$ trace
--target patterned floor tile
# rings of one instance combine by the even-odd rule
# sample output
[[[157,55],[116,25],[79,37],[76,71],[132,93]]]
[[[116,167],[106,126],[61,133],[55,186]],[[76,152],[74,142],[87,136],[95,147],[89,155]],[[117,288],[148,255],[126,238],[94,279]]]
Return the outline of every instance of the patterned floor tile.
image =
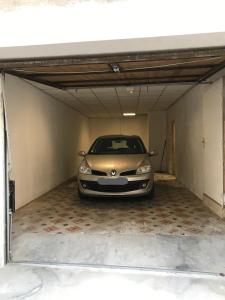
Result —
[[[170,235],[174,235],[225,234],[225,222],[212,213],[209,209],[205,207],[201,201],[186,189],[176,182],[174,178],[169,175],[161,174],[156,174],[156,194],[154,200],[142,199],[93,199],[88,201],[80,200],[77,194],[76,183],[65,184],[18,210],[13,217],[13,236],[15,237],[24,232],[51,234],[76,234],[77,232],[102,233],[118,233],[122,234],[131,233],[161,234]]]

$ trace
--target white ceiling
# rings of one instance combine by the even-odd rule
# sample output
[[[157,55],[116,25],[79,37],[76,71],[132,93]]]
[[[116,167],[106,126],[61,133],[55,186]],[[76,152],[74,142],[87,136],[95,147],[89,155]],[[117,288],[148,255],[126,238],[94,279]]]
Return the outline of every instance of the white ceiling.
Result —
[[[87,88],[62,90],[45,85],[30,81],[30,83],[56,99],[63,102],[88,117],[93,118],[97,117],[101,118],[108,117],[114,118],[119,117],[125,112],[135,112],[138,114],[145,114],[151,111],[165,110],[188,90],[193,86],[189,84],[180,85],[182,84],[164,85],[144,85],[132,87],[132,93],[130,92],[130,88],[124,87],[115,87]]]

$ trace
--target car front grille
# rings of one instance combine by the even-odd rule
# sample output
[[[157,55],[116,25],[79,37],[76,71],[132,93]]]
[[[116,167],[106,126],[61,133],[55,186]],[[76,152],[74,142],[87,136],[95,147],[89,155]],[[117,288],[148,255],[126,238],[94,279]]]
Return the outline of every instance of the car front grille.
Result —
[[[81,180],[80,182],[83,188],[90,190],[99,192],[118,193],[128,192],[142,189],[146,188],[149,181],[150,180],[146,180],[130,181],[124,185],[101,185],[97,182],[95,181],[91,181]],[[144,188],[143,185],[146,185]]]
[[[94,170],[92,170],[92,175],[101,176],[107,176],[107,173],[102,171]]]
[[[120,176],[125,176],[136,175],[136,170],[128,170],[130,171],[125,171],[120,173]]]
[[[129,170],[127,171],[122,172],[121,171],[120,176],[127,176],[136,175],[136,170]],[[92,170],[92,175],[99,176],[107,176],[107,173],[102,171],[96,170]]]

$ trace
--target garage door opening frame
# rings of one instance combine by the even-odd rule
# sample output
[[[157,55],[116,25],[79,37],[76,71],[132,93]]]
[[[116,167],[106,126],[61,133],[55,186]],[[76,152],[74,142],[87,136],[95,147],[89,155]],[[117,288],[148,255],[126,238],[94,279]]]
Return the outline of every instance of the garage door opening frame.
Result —
[[[9,179],[8,172],[9,166],[8,161],[7,138],[5,106],[4,83],[5,77],[3,72],[0,75],[0,267],[3,267],[10,259],[10,232],[11,214],[9,208],[9,182],[8,177]]]

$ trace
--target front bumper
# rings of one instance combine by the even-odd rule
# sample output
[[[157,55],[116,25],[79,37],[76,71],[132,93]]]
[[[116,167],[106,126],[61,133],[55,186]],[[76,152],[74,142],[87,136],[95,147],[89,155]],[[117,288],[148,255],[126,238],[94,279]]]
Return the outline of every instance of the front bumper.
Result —
[[[152,173],[147,173],[147,174],[131,176],[126,176],[127,184],[123,185],[102,185],[98,183],[98,180],[103,178],[108,179],[111,177],[105,176],[86,175],[80,174],[78,177],[78,183],[79,191],[83,194],[88,196],[105,197],[111,197],[118,196],[122,197],[131,196],[141,196],[147,194],[151,191],[153,184],[154,178]],[[120,177],[114,177],[115,179]]]

